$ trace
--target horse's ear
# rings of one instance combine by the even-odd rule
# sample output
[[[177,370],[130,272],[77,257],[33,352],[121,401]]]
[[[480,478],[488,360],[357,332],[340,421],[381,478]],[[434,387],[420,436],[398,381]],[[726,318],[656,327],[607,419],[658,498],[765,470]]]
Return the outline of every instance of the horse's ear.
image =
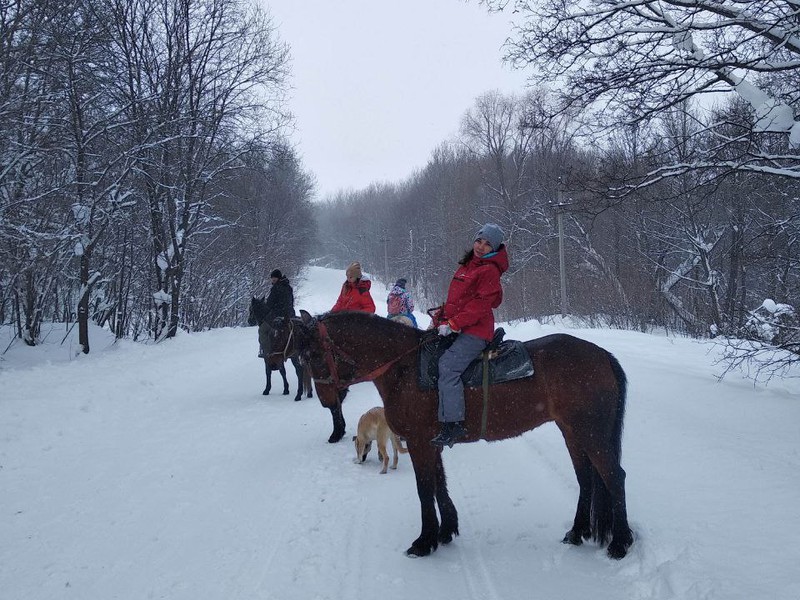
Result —
[[[300,313],[302,321],[305,325],[308,325],[313,319],[312,315],[305,310],[301,308]]]

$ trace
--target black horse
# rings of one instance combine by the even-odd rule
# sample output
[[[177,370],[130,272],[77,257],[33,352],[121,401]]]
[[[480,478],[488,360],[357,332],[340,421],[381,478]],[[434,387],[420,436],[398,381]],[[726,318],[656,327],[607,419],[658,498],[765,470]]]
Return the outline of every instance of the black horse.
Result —
[[[288,358],[294,367],[298,381],[298,389],[294,401],[302,400],[304,389],[309,399],[313,395],[310,375],[300,363],[293,336],[289,335],[278,339],[278,333],[282,332],[287,320],[282,317],[275,317],[267,311],[265,297],[259,298],[253,297],[250,304],[248,321],[249,326],[258,325],[258,336],[265,364],[266,386],[262,395],[268,395],[271,390],[271,373],[275,370],[279,371],[284,383],[283,395],[288,395],[290,391],[284,363]]]

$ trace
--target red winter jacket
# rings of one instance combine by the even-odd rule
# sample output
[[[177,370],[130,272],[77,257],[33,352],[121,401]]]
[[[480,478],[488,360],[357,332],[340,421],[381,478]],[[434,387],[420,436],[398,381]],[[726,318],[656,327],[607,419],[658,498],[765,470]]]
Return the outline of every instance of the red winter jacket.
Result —
[[[497,252],[488,257],[478,258],[473,254],[466,264],[460,266],[454,275],[449,288],[445,306],[434,316],[434,326],[449,322],[454,331],[466,333],[489,341],[493,338],[495,324],[493,310],[501,304],[503,293],[499,277],[508,269],[509,263],[505,245],[501,245]]]
[[[371,313],[375,313],[376,308],[370,293],[371,280],[359,279],[353,284],[347,280],[343,285],[338,299],[330,312],[351,311],[361,311]]]

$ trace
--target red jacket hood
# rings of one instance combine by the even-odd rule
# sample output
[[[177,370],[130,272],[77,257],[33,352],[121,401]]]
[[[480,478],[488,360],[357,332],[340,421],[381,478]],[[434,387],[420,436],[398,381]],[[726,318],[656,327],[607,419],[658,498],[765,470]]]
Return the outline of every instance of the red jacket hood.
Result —
[[[471,262],[474,261],[476,265],[489,264],[494,264],[499,270],[501,275],[507,271],[509,267],[509,260],[505,244],[502,244],[498,250],[490,255],[482,258],[473,255]]]

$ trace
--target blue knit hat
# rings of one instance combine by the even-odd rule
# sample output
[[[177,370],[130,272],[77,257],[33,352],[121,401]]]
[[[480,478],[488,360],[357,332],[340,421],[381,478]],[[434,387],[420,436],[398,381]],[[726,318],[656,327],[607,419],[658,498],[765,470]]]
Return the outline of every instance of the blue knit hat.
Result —
[[[504,233],[500,227],[493,223],[487,223],[477,232],[474,239],[485,239],[491,246],[493,251],[497,251],[503,242],[504,237]]]

